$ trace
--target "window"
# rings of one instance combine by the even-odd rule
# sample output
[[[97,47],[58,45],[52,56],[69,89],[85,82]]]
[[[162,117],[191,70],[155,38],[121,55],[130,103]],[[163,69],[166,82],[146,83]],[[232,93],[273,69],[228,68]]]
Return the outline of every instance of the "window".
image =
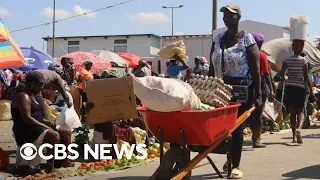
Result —
[[[71,47],[73,46],[70,47],[69,45],[68,49],[68,53],[70,53],[75,52],[80,50],[80,47],[79,46],[75,46]]]
[[[117,39],[119,40],[114,40],[114,44],[127,44],[127,39]]]
[[[80,41],[68,41],[68,45],[78,45],[76,46],[80,45]]]
[[[127,45],[117,45],[119,46],[114,46],[114,52],[116,53],[123,52],[127,52]]]
[[[68,53],[70,53],[75,52],[80,50],[80,41],[68,41]]]

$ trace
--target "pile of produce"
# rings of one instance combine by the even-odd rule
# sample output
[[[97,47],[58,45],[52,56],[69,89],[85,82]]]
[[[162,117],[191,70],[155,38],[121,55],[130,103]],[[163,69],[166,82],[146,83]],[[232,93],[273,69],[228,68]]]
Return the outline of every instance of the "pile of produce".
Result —
[[[200,98],[201,102],[212,106],[216,108],[223,107],[227,106],[229,103],[232,97],[231,90],[232,92],[232,86],[225,84],[224,84],[223,80],[215,77],[210,77],[196,74],[192,74],[190,77],[189,82],[197,96]]]
[[[153,145],[149,147],[147,153],[148,151],[148,158],[152,158],[151,159],[156,157],[160,157],[160,144],[158,143],[154,143]],[[163,148],[164,155],[170,148],[170,144],[168,143],[164,143]]]
[[[136,141],[136,144],[145,144],[147,136],[147,132],[137,127],[136,128],[132,128]]]
[[[23,178],[18,178],[18,180],[51,180],[62,179],[63,177],[58,175],[57,173],[51,173],[47,174],[45,171],[41,171],[41,172],[31,176],[32,175],[27,176]]]
[[[125,145],[129,151],[131,149],[131,145],[127,142],[122,140],[118,140],[117,142],[117,146],[120,153],[122,146],[123,145]],[[122,157],[122,159],[127,159],[126,154],[125,152]]]
[[[130,167],[139,164],[143,162],[143,160],[139,160],[134,156],[133,158],[129,160],[125,159],[119,160],[114,159],[112,160],[103,160],[92,163],[81,163],[81,165],[77,168],[79,169],[65,169],[60,172],[62,173],[64,178],[78,176],[83,176],[90,173],[94,173],[98,171],[106,171],[115,170],[121,168]]]
[[[320,121],[320,110],[318,110],[314,109],[314,111],[311,117],[312,117],[312,120],[316,121]]]
[[[174,42],[166,46],[158,52],[158,55],[163,59],[170,59],[176,55],[180,57],[181,59],[186,60],[188,59],[188,56],[186,56],[186,48],[184,43],[183,40],[179,40],[179,41]]]
[[[11,101],[9,100],[1,100],[0,103],[0,121],[7,121],[12,120],[11,109]]]

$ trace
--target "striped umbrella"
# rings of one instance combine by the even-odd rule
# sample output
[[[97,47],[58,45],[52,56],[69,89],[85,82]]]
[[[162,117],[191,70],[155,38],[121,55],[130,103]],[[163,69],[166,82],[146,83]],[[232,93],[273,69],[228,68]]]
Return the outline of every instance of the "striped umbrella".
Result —
[[[92,53],[86,52],[78,51],[76,52],[70,53],[63,56],[57,58],[56,61],[61,64],[61,60],[63,57],[67,57],[72,59],[73,60],[73,64],[75,67],[77,71],[79,71],[84,68],[83,63],[83,62],[87,60],[91,60],[93,62],[93,66],[91,71],[94,73],[99,74],[104,70],[105,70],[111,67],[111,63],[109,62],[105,59]]]
[[[20,67],[24,65],[25,63],[24,57],[19,47],[12,39],[9,33],[9,31],[8,29],[1,19],[0,20],[0,68],[9,67]]]

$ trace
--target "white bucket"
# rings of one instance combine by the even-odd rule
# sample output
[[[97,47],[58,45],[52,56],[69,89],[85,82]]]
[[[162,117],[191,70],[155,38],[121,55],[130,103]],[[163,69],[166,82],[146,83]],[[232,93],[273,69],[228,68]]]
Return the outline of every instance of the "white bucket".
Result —
[[[306,40],[307,40],[308,27],[309,23],[309,22],[307,18],[303,16],[295,16],[297,15],[290,17],[290,36],[291,42],[293,39]]]

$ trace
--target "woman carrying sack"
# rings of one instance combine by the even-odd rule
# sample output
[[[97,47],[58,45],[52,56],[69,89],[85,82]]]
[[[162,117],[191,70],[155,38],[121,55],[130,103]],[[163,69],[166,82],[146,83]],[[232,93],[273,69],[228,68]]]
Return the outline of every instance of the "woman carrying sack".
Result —
[[[240,115],[250,108],[254,103],[257,109],[261,108],[262,104],[261,95],[261,79],[259,63],[260,52],[252,35],[244,31],[239,29],[239,23],[241,16],[241,8],[237,5],[228,5],[221,8],[220,11],[224,13],[223,19],[226,26],[228,28],[226,32],[219,34],[214,37],[211,50],[209,75],[224,79],[226,84],[234,85],[238,85],[241,91],[247,93],[242,94],[238,97],[234,95],[234,101],[243,102],[241,107],[239,109],[239,115]],[[232,133],[232,147],[230,152],[232,159],[232,170],[228,178],[231,179],[241,179],[244,173],[239,170],[242,151],[243,141],[244,138],[243,133],[244,125],[242,125]],[[223,170],[228,170],[226,162]],[[243,100],[245,101],[238,101]]]

